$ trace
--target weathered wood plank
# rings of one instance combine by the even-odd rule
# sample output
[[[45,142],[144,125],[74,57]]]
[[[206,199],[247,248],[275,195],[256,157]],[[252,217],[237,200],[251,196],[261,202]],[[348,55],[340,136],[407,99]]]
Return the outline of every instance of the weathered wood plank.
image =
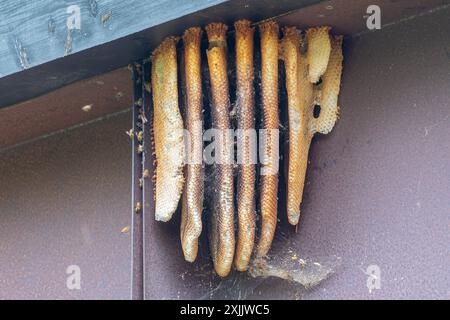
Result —
[[[225,1],[226,0],[136,0],[132,1],[110,0],[28,0],[0,1],[0,60],[0,76],[5,76],[26,68],[36,66],[54,59],[63,57],[143,30]]]
[[[179,34],[186,28],[195,25],[204,25],[215,20],[231,23],[236,19],[246,17],[257,21],[318,2],[322,0],[136,0],[132,1],[120,0],[11,0],[0,2],[0,107],[9,105],[39,95],[77,80],[92,76],[121,67],[148,54],[166,35]]]

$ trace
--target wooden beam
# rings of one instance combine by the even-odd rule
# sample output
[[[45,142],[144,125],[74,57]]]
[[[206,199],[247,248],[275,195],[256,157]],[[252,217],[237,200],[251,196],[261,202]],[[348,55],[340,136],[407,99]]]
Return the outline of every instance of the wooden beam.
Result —
[[[322,0],[230,0],[136,0],[132,1],[114,0],[40,0],[31,1],[12,0],[0,2],[0,108],[50,91],[75,81],[122,67],[149,54],[154,47],[165,37],[172,34],[180,34],[185,28],[196,25],[201,25],[218,20],[230,23],[239,18],[249,18],[256,21],[277,15],[321,1]]]
[[[120,1],[116,0],[49,0],[27,1],[14,0],[0,2],[0,21],[5,24],[0,33],[2,40],[0,44],[0,60],[5,63],[0,63],[0,75],[6,76],[23,69],[28,68],[96,46],[115,40],[188,14],[223,2],[226,0],[151,0]]]

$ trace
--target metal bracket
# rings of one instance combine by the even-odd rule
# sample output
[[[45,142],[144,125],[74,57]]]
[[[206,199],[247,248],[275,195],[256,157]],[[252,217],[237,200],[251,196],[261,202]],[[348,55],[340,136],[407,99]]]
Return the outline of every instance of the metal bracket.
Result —
[[[142,94],[143,88],[143,78],[142,65],[138,63],[133,63],[132,68],[133,94],[132,119],[132,130],[130,134],[132,141],[132,194],[131,211],[132,231],[131,235],[132,239],[132,246],[131,250],[132,254],[131,273],[131,300],[142,300],[144,291],[143,286],[144,271],[143,260],[144,255],[143,252],[143,198],[142,178],[143,174],[143,158],[144,148],[142,136],[143,134],[143,123],[142,119],[143,109],[143,98]]]
[[[134,97],[133,102],[132,169],[132,273],[131,298],[134,300],[140,300],[145,299],[145,270],[149,270],[146,266],[146,259],[145,254],[148,243],[149,227],[150,222],[153,218],[154,203],[153,194],[153,187],[154,167],[152,151],[152,113],[153,115],[152,105],[150,73],[150,63],[147,59],[141,63],[134,63],[132,67]]]

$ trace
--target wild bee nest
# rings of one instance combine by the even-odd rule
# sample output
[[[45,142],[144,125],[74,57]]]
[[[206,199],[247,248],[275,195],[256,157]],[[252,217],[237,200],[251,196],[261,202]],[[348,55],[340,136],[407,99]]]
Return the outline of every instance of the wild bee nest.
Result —
[[[185,259],[190,262],[196,261],[203,220],[209,223],[208,233],[210,250],[216,273],[223,278],[229,274],[233,265],[239,271],[247,271],[253,256],[258,261],[268,254],[274,237],[279,211],[278,202],[279,180],[283,173],[280,169],[280,139],[288,140],[288,150],[285,155],[286,173],[283,177],[286,182],[286,215],[290,224],[297,225],[299,220],[310,144],[315,133],[327,134],[332,130],[338,117],[338,99],[342,69],[342,36],[332,36],[328,26],[311,28],[303,32],[293,27],[283,27],[281,40],[279,27],[274,20],[257,25],[258,35],[249,20],[236,21],[232,34],[228,32],[228,27],[220,22],[206,25],[207,48],[204,43],[205,34],[200,27],[189,28],[183,35],[181,52],[177,50],[178,37],[171,37],[164,40],[152,54],[151,91],[153,97],[152,146],[156,161],[154,182],[155,218],[160,221],[169,221],[181,203],[180,239]],[[287,106],[280,97],[280,86],[286,90]],[[280,122],[280,113],[287,113],[287,124]],[[286,135],[279,131],[284,127],[287,131]]]

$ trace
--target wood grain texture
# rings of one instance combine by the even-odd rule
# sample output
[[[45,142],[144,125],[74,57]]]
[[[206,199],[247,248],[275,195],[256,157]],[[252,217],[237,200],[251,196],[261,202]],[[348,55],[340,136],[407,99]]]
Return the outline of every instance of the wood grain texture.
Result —
[[[224,0],[154,0],[150,1],[142,0],[127,1],[109,0],[42,0],[26,1],[15,0],[0,2],[0,38],[5,40],[0,43],[0,77],[8,75],[22,69],[31,67],[114,40],[145,29],[205,8],[224,2]],[[69,8],[76,5],[79,9],[80,29],[73,29],[70,33],[66,22],[77,14]],[[20,58],[20,46],[27,57]]]
[[[323,0],[280,0],[276,2],[272,0],[136,0],[132,1],[106,0],[9,0],[0,2],[0,88],[0,108],[41,95],[76,81],[123,67],[148,55],[165,37],[182,33],[191,26],[202,26],[215,21],[234,21],[241,18],[250,18],[257,21],[318,2]],[[72,5],[78,6],[80,10],[80,28],[68,32],[67,19],[73,15],[68,8]]]

